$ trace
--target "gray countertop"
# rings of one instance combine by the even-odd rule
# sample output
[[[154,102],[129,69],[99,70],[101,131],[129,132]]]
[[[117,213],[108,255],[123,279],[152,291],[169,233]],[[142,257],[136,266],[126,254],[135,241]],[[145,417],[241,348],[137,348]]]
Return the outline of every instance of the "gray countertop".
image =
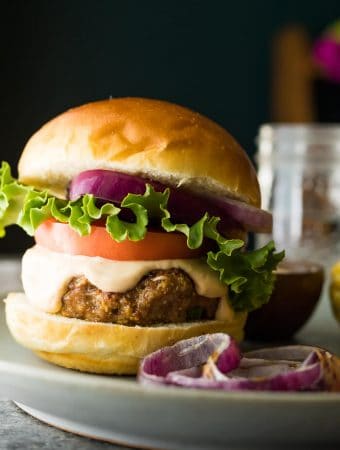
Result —
[[[56,449],[71,450],[108,450],[106,449],[119,450],[125,448],[120,446],[96,441],[65,432],[42,423],[22,411],[12,402],[8,400],[0,400],[0,450],[21,450],[25,449],[32,450]]]

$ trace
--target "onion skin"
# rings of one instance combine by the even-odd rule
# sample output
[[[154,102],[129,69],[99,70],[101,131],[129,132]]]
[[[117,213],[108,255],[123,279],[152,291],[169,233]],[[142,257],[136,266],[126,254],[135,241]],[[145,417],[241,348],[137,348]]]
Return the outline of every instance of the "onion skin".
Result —
[[[69,199],[74,200],[85,194],[91,194],[99,199],[119,204],[128,193],[143,195],[145,191],[145,184],[150,184],[157,191],[163,192],[167,188],[171,189],[168,205],[169,210],[176,222],[191,225],[197,221],[207,212],[212,216],[221,217],[219,227],[221,231],[241,228],[245,231],[264,232],[270,232],[272,228],[272,218],[270,213],[251,206],[239,201],[226,198],[213,198],[201,197],[183,189],[170,187],[156,181],[115,171],[97,169],[82,172],[72,180],[69,190]]]
[[[340,359],[334,355],[322,349],[317,349],[316,352],[318,358],[321,364],[323,372],[323,378],[321,382],[321,386],[324,390],[334,392],[340,392]]]
[[[142,361],[138,376],[139,382],[145,385],[172,385],[180,387],[232,391],[257,390],[266,391],[340,391],[340,359],[320,348],[300,345],[264,349],[246,353],[242,359],[236,341],[221,332],[180,341],[171,347],[166,347],[149,355]]]

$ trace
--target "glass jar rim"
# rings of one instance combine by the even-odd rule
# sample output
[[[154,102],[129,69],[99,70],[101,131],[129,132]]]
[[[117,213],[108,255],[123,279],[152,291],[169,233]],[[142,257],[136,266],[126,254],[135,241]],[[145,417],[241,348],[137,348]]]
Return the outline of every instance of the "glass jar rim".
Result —
[[[258,136],[258,142],[269,141],[273,143],[285,140],[294,140],[294,144],[305,143],[328,144],[328,143],[332,144],[336,143],[340,145],[340,123],[266,123],[260,126]]]
[[[292,164],[292,158],[295,163],[307,164],[317,164],[323,167],[327,167],[331,164],[340,164],[340,124],[330,123],[301,123],[297,124],[279,123],[267,124],[261,125],[257,139],[257,144],[258,150],[256,156],[257,162],[269,160],[275,163],[279,163]]]

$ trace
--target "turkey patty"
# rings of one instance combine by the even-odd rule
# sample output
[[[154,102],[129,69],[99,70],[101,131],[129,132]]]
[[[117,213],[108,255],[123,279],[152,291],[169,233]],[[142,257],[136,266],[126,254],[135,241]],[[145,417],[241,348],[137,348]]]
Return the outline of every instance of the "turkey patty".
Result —
[[[67,317],[97,322],[115,323],[125,325],[139,325],[144,326],[163,323],[178,323],[199,320],[209,320],[214,319],[220,298],[208,298],[197,294],[192,280],[185,272],[179,269],[169,269],[167,270],[155,270],[146,275],[134,288],[124,293],[108,292],[102,291],[93,285],[83,276],[76,277],[71,280],[62,299],[62,307],[60,314]]]

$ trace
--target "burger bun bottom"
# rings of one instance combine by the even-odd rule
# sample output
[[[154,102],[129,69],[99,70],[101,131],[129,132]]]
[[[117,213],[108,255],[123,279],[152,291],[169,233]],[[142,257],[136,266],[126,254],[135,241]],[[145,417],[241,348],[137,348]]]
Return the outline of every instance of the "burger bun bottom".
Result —
[[[232,321],[206,321],[176,324],[170,324],[144,327],[92,322],[64,317],[60,315],[42,312],[28,303],[26,296],[22,293],[12,293],[5,299],[6,307],[6,319],[10,332],[18,343],[34,351],[38,356],[51,363],[68,368],[86,372],[108,374],[133,374],[137,373],[140,360],[148,354],[162,347],[171,345],[180,340],[203,334],[218,332],[224,332],[232,336],[239,341],[243,338],[243,329],[247,315],[243,313],[235,314]]]

